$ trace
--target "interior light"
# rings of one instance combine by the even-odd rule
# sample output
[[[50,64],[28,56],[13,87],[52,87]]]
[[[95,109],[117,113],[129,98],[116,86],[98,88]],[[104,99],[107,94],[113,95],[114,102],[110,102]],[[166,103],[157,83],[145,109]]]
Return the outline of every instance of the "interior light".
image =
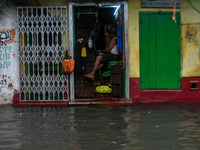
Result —
[[[115,16],[118,11],[120,7],[120,5],[118,5],[114,13]]]

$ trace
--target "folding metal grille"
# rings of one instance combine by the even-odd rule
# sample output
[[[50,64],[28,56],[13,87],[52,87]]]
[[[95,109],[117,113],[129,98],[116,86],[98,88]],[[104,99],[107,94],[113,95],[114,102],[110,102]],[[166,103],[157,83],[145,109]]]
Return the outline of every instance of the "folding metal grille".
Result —
[[[20,78],[21,86],[20,97],[21,101],[68,101],[69,97],[69,92],[68,75],[63,74],[63,71],[61,63],[63,59],[68,46],[67,39],[67,7],[18,7],[17,11],[18,21],[19,36],[20,68],[21,80]]]

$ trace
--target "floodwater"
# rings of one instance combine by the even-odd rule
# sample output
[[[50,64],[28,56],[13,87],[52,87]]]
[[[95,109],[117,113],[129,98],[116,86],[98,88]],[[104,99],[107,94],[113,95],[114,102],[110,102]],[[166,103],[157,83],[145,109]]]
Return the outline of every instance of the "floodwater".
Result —
[[[80,107],[15,107],[9,106],[0,108],[0,149],[3,150],[17,149],[24,150],[200,150],[200,103],[186,103],[182,104],[178,103],[166,104],[138,104],[133,106],[115,107],[92,107],[88,106]]]

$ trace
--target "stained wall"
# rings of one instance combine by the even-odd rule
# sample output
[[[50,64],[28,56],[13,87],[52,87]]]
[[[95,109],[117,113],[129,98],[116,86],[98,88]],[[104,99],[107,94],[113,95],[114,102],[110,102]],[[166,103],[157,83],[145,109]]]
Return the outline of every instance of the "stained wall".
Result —
[[[15,93],[19,92],[19,57],[18,50],[17,23],[16,11],[15,6],[12,6],[12,2],[3,0],[1,1],[0,10],[0,104],[8,104],[12,103],[13,95]]]
[[[197,0],[192,0],[188,1],[186,0],[182,0],[182,4],[183,6],[181,9],[181,40],[182,60],[182,77],[199,77],[200,75],[200,2]]]

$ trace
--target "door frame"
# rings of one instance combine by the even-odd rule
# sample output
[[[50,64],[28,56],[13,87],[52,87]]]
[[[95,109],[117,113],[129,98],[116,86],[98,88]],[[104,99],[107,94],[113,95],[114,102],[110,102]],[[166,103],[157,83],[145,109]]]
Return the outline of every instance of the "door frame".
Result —
[[[124,5],[124,33],[125,51],[125,98],[129,99],[129,53],[128,36],[128,2],[110,2],[96,3],[92,2],[80,3],[75,3],[71,2],[68,4],[69,24],[69,52],[71,57],[74,58],[74,50],[75,46],[74,39],[74,6],[89,6],[106,5]],[[70,76],[70,99],[73,100],[75,99],[75,86],[74,77],[74,73],[71,73]]]

